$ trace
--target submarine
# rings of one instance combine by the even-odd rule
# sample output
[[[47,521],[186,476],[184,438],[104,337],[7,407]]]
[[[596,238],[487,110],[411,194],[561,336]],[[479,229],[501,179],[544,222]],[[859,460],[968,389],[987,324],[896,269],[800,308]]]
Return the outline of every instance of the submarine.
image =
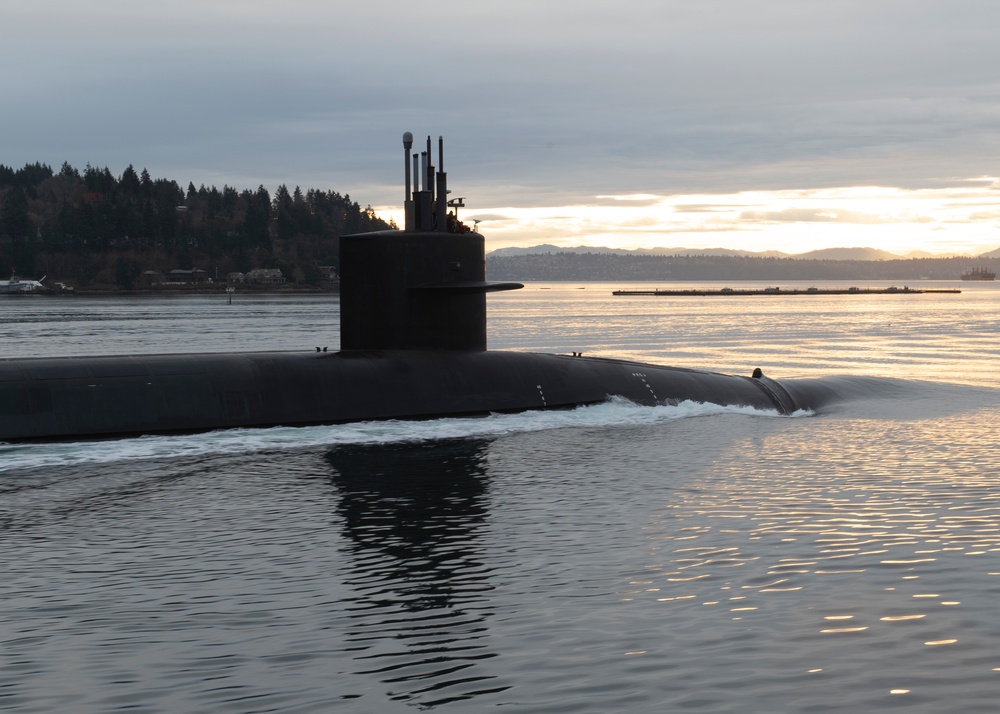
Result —
[[[725,405],[743,405],[785,414],[818,408],[844,397],[834,386],[817,379],[773,380],[757,368],[749,377],[605,358],[487,350],[486,294],[524,287],[520,283],[486,281],[484,237],[457,221],[462,199],[448,199],[443,139],[439,137],[437,166],[433,162],[430,136],[425,151],[414,151],[412,133],[404,133],[404,229],[340,236],[341,276],[341,345],[339,351],[261,352],[230,354],[174,354],[0,359],[0,442],[75,440],[280,426],[302,426],[376,420],[478,416],[541,409],[564,409],[622,398],[641,405],[677,404],[687,400]]]

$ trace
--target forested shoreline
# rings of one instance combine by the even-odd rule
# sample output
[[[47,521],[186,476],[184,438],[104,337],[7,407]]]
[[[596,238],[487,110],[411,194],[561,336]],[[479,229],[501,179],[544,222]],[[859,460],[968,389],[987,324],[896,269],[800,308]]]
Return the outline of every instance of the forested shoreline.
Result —
[[[263,185],[254,190],[188,184],[186,191],[174,180],[151,177],[147,169],[137,172],[131,164],[116,178],[107,167],[99,169],[88,164],[82,172],[65,162],[57,173],[47,164],[37,163],[14,169],[0,164],[0,279],[13,274],[65,282],[77,288],[97,290],[130,290],[142,288],[144,271],[199,270],[216,281],[232,272],[279,268],[289,284],[319,285],[324,281],[320,266],[338,266],[338,235],[397,227],[377,217],[370,206],[363,208],[346,194],[325,190],[278,187],[273,196]]]
[[[261,185],[256,190],[188,185],[186,191],[174,180],[151,177],[147,169],[137,172],[131,164],[116,178],[107,167],[99,169],[88,164],[82,172],[65,162],[57,173],[47,164],[37,163],[14,169],[0,164],[0,280],[16,272],[22,276],[64,282],[78,289],[97,291],[127,291],[151,287],[142,274],[150,272],[165,274],[178,269],[196,272],[217,285],[230,274],[278,268],[289,286],[323,286],[325,266],[339,266],[338,239],[339,235],[397,227],[379,218],[370,206],[363,208],[346,194],[326,190],[279,187],[273,195]],[[869,261],[697,255],[630,255],[558,252],[515,256],[487,255],[487,274],[491,279],[555,281],[816,280],[881,280],[958,279],[962,272],[976,266],[1000,272],[999,258],[927,258]]]

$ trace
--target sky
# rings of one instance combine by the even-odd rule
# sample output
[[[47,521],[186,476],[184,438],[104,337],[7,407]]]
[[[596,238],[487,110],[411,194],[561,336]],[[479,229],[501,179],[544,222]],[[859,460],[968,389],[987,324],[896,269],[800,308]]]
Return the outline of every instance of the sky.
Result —
[[[274,190],[280,184],[337,191],[402,224],[404,130],[419,138],[444,136],[449,187],[466,201],[459,218],[477,222],[489,249],[530,245],[715,248],[796,252],[832,247],[873,247],[900,253],[974,254],[1000,248],[1000,4],[992,0],[463,0],[334,2],[307,0],[182,0],[149,4],[130,0],[34,0],[4,7],[0,24],[0,163],[17,169],[27,163],[107,167],[117,176],[129,165],[182,184]]]

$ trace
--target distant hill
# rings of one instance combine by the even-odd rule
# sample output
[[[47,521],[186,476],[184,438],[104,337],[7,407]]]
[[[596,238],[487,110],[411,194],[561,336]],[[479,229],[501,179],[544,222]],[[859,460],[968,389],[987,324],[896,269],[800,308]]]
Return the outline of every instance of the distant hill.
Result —
[[[596,254],[650,256],[738,256],[803,259],[812,260],[893,260],[902,258],[935,257],[928,253],[915,251],[903,256],[886,251],[867,247],[833,248],[812,251],[796,254],[790,254],[772,250],[766,251],[754,251],[719,248],[697,249],[678,247],[663,247],[628,249],[590,246],[562,247],[548,244],[529,247],[515,247],[501,248],[490,252],[489,255],[497,257],[555,254]]]
[[[751,280],[781,281],[792,280],[856,280],[860,281],[885,280],[903,283],[925,279],[958,281],[961,273],[974,265],[1000,271],[1000,258],[977,257],[864,259],[812,259],[748,255],[654,255],[559,251],[561,252],[514,255],[499,255],[495,251],[486,257],[487,276],[493,280],[590,281],[692,281],[701,280],[724,281]],[[820,251],[823,256],[831,253]]]
[[[680,247],[662,247],[627,249],[591,246],[562,247],[550,244],[544,244],[528,247],[507,247],[490,251],[488,255],[496,257],[506,257],[536,255],[575,254],[579,255],[596,254],[644,256],[714,256],[787,258],[805,260],[875,261],[930,258],[938,259],[946,257],[963,257],[956,254],[945,256],[924,251],[916,250],[902,254],[866,247],[831,248],[793,254],[773,250],[765,251],[754,251],[719,248],[695,249]],[[978,256],[982,258],[1000,258],[1000,248]]]
[[[561,247],[549,244],[527,247],[510,247],[497,249],[487,254],[497,257],[555,254],[563,253],[570,254],[648,255],[664,256],[683,255],[726,256],[787,257],[790,255],[777,251],[763,251],[759,252],[721,248],[701,249],[694,249],[679,247],[663,247],[628,249],[593,246]]]
[[[854,247],[852,248],[831,248],[811,251],[790,256],[797,259],[824,260],[887,260],[900,259],[899,255],[882,250],[863,247]]]

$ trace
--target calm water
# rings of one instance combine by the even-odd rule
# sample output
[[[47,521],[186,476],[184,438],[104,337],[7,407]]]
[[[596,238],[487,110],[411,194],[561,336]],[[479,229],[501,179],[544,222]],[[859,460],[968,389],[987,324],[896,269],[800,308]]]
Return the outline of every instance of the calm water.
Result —
[[[998,454],[1000,286],[960,284],[962,295],[716,299],[611,297],[612,285],[533,284],[521,291],[491,296],[491,347],[619,357],[747,374],[759,365],[772,377],[862,374],[898,379],[895,399],[852,402],[818,415],[794,417],[698,404],[650,408],[618,402],[574,411],[421,422],[237,431],[80,444],[0,446],[0,710],[15,712],[390,712],[394,711],[659,712],[995,711],[1000,681],[1000,494]],[[11,299],[0,304],[0,340],[6,356],[337,348],[338,303],[332,298],[238,297],[230,307],[223,297],[135,299]]]

